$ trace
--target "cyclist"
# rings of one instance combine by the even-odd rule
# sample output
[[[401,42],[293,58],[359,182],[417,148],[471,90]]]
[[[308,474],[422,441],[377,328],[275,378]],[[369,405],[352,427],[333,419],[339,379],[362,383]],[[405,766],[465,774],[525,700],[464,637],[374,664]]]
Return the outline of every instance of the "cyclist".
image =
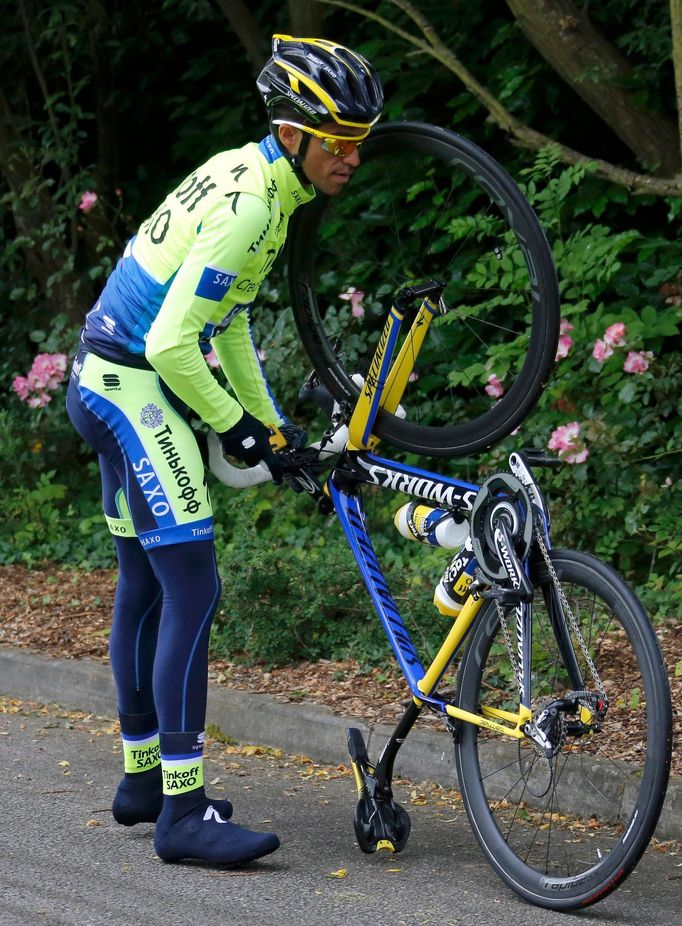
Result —
[[[290,214],[318,192],[332,196],[342,191],[360,162],[357,148],[379,117],[384,97],[375,69],[357,53],[330,41],[275,35],[271,56],[256,82],[269,114],[271,133],[260,142],[216,154],[175,188],[133,237],[84,323],[66,403],[73,425],[99,455],[104,512],[117,549],[119,571],[110,641],[111,664],[117,688],[125,771],[111,806],[116,820],[125,825],[156,821],[155,848],[162,860],[189,858],[225,863],[242,863],[274,851],[280,845],[276,834],[255,832],[229,822],[231,803],[206,797],[203,785],[202,758],[206,701],[209,630],[221,592],[214,551],[212,514],[200,449],[187,417],[192,411],[218,433],[224,452],[252,465],[264,460],[275,482],[283,480],[266,425],[278,424],[291,446],[303,446],[306,433],[285,418],[269,389],[250,333],[249,308],[284,242]],[[202,355],[213,347],[237,399],[217,384]]]

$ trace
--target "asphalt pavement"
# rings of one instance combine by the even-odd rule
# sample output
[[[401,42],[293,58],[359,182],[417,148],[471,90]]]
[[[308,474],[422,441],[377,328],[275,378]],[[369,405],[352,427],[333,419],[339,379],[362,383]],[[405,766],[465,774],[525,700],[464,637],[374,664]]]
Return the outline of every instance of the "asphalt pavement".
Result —
[[[276,854],[239,871],[194,863],[166,865],[153,852],[153,826],[119,827],[108,810],[121,765],[120,746],[114,722],[105,716],[79,714],[4,697],[0,699],[0,819],[3,825],[0,858],[0,925],[5,926],[48,924],[173,926],[177,924],[310,924],[383,924],[419,926],[430,924],[566,924],[574,916],[541,910],[518,900],[496,877],[481,857],[461,807],[450,794],[405,781],[396,787],[396,798],[410,809],[413,825],[408,845],[400,855],[363,855],[355,846],[351,820],[356,795],[349,771],[265,748],[211,743],[207,755],[206,779],[210,793],[229,797],[235,805],[235,821],[279,833],[283,845]],[[680,925],[682,856],[650,849],[622,888],[601,903],[579,914],[580,923]]]

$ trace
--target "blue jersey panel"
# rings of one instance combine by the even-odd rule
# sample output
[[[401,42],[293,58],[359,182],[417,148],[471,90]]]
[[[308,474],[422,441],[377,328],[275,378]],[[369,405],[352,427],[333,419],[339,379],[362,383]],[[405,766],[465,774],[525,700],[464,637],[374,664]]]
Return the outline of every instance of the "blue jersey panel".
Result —
[[[96,350],[100,348],[108,357],[119,352],[123,358],[126,354],[145,355],[145,338],[158,313],[174,277],[163,283],[158,282],[138,263],[132,254],[132,238],[125,253],[108,279],[100,298],[92,311],[87,316],[83,340]]]

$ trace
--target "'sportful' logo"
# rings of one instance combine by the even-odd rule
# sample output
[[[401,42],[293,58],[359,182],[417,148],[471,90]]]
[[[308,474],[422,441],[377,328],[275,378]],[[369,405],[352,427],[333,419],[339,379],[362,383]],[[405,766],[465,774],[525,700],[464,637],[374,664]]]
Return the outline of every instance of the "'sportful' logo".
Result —
[[[120,391],[120,377],[116,374],[103,374],[102,379],[105,391],[109,391],[113,390]]]
[[[149,403],[142,408],[140,415],[140,421],[143,426],[151,429],[158,428],[164,421],[163,412],[161,408],[151,403]]]

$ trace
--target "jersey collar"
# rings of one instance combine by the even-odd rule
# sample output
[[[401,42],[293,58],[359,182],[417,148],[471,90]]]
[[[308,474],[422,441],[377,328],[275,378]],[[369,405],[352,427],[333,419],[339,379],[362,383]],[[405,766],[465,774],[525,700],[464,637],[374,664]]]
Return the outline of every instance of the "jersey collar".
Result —
[[[272,135],[268,135],[258,144],[258,150],[268,163],[268,167],[277,186],[282,210],[285,214],[290,215],[300,205],[313,199],[315,195],[315,190],[313,186],[304,180],[299,165],[291,160],[289,156],[284,154]]]

